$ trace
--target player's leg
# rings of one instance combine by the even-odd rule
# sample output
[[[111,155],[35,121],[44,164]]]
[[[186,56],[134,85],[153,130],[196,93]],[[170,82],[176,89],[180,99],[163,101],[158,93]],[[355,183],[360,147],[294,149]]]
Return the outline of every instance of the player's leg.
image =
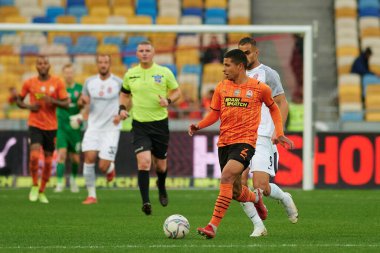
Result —
[[[115,130],[113,131],[109,131],[102,133],[99,153],[99,157],[100,159],[99,164],[99,168],[106,176],[108,182],[110,182],[115,178],[116,174],[115,165],[114,163],[116,156],[118,148],[118,144],[120,135],[120,131],[119,130]]]
[[[41,185],[39,189],[39,201],[42,203],[49,203],[49,202],[44,192],[45,192],[46,185],[49,181],[51,175],[53,158],[53,153],[55,149],[56,130],[53,130],[49,131],[43,131],[43,139],[44,159],[45,157],[44,165],[42,173]]]
[[[85,182],[88,193],[88,197],[81,203],[86,204],[93,204],[97,203],[96,190],[95,182],[96,178],[95,169],[95,164],[98,154],[100,142],[100,136],[102,135],[95,131],[86,131],[83,139],[82,146],[82,150],[84,154],[83,175],[85,179]]]
[[[159,193],[159,200],[162,206],[167,206],[168,204],[168,195],[166,189],[167,166],[167,159],[160,159],[156,157],[153,154],[153,163],[156,171],[157,177],[156,185],[157,185]]]
[[[70,133],[70,139],[68,145],[68,150],[70,158],[71,163],[70,184],[70,190],[75,193],[79,192],[79,189],[77,185],[76,180],[80,163],[81,142],[81,132],[77,130],[72,130]]]
[[[254,203],[250,202],[239,202],[248,218],[250,219],[254,227],[254,229],[251,235],[251,237],[256,237],[263,236],[267,234],[267,231],[260,216],[259,216],[255,206]],[[242,174],[240,182],[239,183],[239,178],[235,181],[234,186],[240,183],[241,181],[241,185],[249,186],[248,185],[248,177],[249,169],[245,169]]]
[[[29,130],[30,151],[29,156],[29,166],[30,174],[32,178],[32,187],[29,194],[29,200],[33,202],[37,201],[38,197],[38,173],[40,152],[41,152],[43,140],[43,136],[41,132],[42,131],[37,128],[33,127],[30,127]]]

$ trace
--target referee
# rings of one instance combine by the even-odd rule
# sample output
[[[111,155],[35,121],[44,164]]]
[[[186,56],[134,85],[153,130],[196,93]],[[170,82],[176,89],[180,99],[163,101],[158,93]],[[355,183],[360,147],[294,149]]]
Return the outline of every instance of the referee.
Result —
[[[151,167],[152,161],[158,178],[157,185],[159,192],[159,200],[162,206],[168,206],[168,196],[166,190],[165,184],[167,173],[167,154],[169,138],[168,117],[168,105],[178,100],[181,94],[176,80],[173,74],[168,68],[159,65],[153,62],[153,58],[155,53],[154,48],[149,41],[144,41],[138,44],[136,55],[137,55],[140,64],[128,70],[124,77],[120,95],[120,104],[119,113],[121,119],[125,119],[129,116],[128,112],[133,105],[132,119],[133,117],[132,128],[133,139],[132,141],[137,160],[138,170],[138,183],[143,203],[142,210],[146,215],[150,215],[152,211],[149,195],[149,172]]]

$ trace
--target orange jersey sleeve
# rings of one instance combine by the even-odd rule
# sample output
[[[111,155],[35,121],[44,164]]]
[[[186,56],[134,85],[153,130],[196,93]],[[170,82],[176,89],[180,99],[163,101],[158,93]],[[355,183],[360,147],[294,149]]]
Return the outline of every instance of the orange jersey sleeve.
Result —
[[[19,95],[23,98],[29,93],[30,85],[31,82],[29,81],[32,79],[29,79],[25,81],[23,85]]]
[[[261,91],[262,96],[262,100],[269,109],[270,111],[271,116],[275,126],[276,136],[278,137],[284,135],[283,128],[282,119],[280,111],[277,105],[273,99],[272,96],[272,92],[269,86],[265,84],[262,84],[262,93]]]
[[[220,111],[221,107],[221,96],[220,91],[221,91],[220,87],[222,86],[222,82],[218,84],[214,92],[211,102],[210,108],[213,110]]]

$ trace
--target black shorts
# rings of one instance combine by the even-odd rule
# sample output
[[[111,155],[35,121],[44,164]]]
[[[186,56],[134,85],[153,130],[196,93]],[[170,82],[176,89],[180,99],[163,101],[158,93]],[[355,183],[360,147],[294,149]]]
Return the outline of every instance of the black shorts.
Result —
[[[44,130],[34,127],[30,126],[29,129],[29,134],[30,144],[34,144],[38,143],[42,146],[44,151],[53,152],[54,152],[55,148],[56,134],[56,130]]]
[[[255,148],[252,146],[248,144],[244,143],[236,143],[238,144],[233,144],[221,147],[218,148],[218,154],[220,166],[222,171],[228,161],[232,159],[237,161],[244,165],[244,169],[248,167],[250,163],[250,161],[253,156],[255,152]]]
[[[134,148],[135,154],[138,154],[140,152],[150,150],[156,158],[161,159],[166,159],[167,155],[168,146],[169,140],[169,135],[168,118],[158,121],[146,122],[140,122],[133,119],[132,126],[132,141]]]

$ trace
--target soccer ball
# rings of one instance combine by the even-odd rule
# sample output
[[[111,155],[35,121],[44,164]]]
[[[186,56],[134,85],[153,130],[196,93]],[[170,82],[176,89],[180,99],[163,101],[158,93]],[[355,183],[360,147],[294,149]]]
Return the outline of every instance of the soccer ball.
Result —
[[[190,225],[187,219],[183,216],[178,214],[175,214],[170,216],[166,219],[164,223],[163,228],[165,234],[168,238],[177,239],[183,238],[189,233]]]

